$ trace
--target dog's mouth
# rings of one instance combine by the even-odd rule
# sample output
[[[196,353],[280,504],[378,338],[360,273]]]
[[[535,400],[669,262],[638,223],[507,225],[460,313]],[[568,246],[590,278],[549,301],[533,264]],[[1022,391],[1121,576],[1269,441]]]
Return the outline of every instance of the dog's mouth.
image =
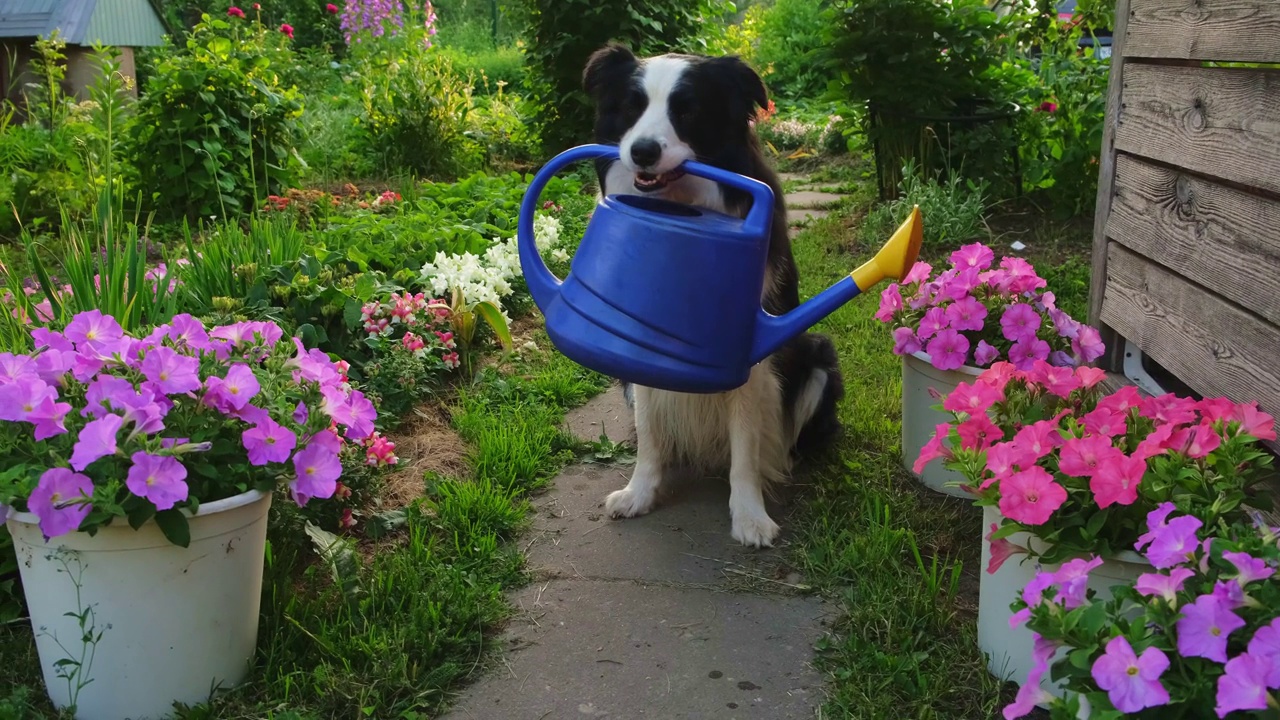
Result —
[[[640,172],[636,173],[634,183],[635,188],[642,192],[655,192],[661,190],[671,183],[685,175],[684,170],[677,169],[656,175],[651,173]]]

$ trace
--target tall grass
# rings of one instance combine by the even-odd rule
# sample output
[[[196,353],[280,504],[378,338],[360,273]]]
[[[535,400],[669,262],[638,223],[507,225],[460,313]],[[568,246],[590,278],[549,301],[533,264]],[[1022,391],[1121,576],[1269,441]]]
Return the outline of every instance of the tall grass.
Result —
[[[224,222],[200,244],[196,243],[189,225],[183,225],[187,264],[183,271],[183,291],[196,309],[207,310],[213,307],[215,297],[245,299],[260,273],[270,267],[290,264],[298,260],[306,250],[307,238],[293,219],[285,216],[255,216],[250,219],[247,230],[237,223]]]

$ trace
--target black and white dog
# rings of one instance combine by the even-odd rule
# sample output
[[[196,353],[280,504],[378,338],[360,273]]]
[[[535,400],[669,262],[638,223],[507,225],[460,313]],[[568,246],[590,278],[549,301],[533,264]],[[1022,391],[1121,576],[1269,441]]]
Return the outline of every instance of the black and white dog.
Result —
[[[597,169],[602,193],[650,195],[744,217],[751,203],[748,194],[677,170],[682,161],[692,159],[760,180],[773,188],[775,203],[762,304],[767,311],[780,316],[799,305],[798,278],[788,236],[785,201],[778,178],[766,162],[750,122],[757,111],[769,103],[761,78],[739,58],[669,54],[640,60],[628,48],[612,43],[593,54],[584,70],[584,88],[596,103],[595,142],[619,145],[621,160],[598,162]],[[706,469],[729,469],[732,538],[753,547],[772,545],[780,529],[765,510],[764,495],[770,484],[787,479],[794,454],[833,436],[839,429],[835,406],[845,393],[834,346],[828,337],[805,332],[756,366],[745,385],[730,392],[708,395],[677,393],[642,387],[625,388],[635,411],[638,440],[637,462],[628,486],[609,495],[605,507],[613,517],[634,517],[651,511],[665,472],[679,462]]]

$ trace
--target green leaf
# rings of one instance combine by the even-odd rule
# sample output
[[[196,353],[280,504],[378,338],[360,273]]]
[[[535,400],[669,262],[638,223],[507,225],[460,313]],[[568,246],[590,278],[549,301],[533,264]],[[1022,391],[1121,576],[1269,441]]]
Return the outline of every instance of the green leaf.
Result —
[[[363,592],[360,576],[360,560],[354,545],[351,541],[337,536],[322,529],[310,522],[306,522],[305,531],[321,557],[328,565],[335,581],[342,590],[343,596],[350,602],[356,601]]]
[[[130,525],[134,530],[138,529],[156,514],[156,508],[151,502],[143,502],[135,509],[128,514],[128,521]]]
[[[513,344],[513,340],[508,325],[499,308],[490,301],[482,301],[474,306],[474,310],[495,332],[504,350],[511,351]]]
[[[369,518],[365,526],[368,537],[372,539],[379,539],[392,533],[407,524],[408,516],[407,512],[401,508],[384,512]]]
[[[159,512],[155,516],[155,521],[167,539],[175,545],[185,548],[190,545],[190,530],[188,520],[184,512],[176,508]]]

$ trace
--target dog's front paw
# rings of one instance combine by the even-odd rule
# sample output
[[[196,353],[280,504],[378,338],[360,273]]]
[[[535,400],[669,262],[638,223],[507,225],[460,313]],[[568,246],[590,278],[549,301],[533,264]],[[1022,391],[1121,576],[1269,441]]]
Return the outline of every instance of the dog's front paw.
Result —
[[[780,532],[780,527],[761,509],[760,511],[735,513],[732,520],[731,536],[735,540],[749,547],[771,547]]]
[[[611,493],[607,496],[605,507],[610,516],[614,518],[627,518],[634,517],[648,513],[652,508],[654,501],[654,493],[639,491],[629,485],[625,488]]]

